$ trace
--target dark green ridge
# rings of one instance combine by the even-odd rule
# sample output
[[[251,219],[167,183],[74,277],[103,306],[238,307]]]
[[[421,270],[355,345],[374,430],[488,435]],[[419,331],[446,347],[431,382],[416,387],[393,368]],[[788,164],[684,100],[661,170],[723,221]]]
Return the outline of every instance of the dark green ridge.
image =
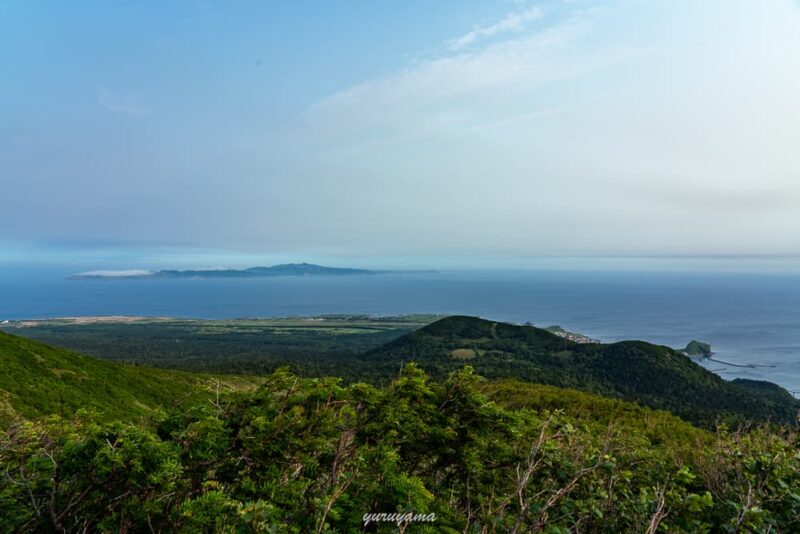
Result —
[[[480,374],[491,379],[508,378],[575,389],[608,397],[632,401],[652,408],[666,410],[684,419],[703,426],[711,426],[719,422],[738,424],[751,420],[796,424],[800,403],[785,390],[774,384],[738,380],[730,382],[696,364],[688,357],[670,348],[639,341],[627,341],[610,344],[578,344],[532,326],[521,326],[464,316],[454,316],[443,319],[366,354],[363,359],[388,370],[400,368],[403,362],[414,361],[434,376],[443,376],[468,362]]]

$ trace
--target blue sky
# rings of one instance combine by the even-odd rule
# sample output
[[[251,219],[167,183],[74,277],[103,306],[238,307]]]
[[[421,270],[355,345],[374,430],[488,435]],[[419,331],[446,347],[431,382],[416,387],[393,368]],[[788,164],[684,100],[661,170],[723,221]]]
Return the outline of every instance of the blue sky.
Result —
[[[0,0],[0,192],[0,262],[96,261],[104,266],[236,263],[309,259],[336,263],[467,264],[517,265],[533,257],[793,256],[800,240],[800,4],[792,0],[686,0],[419,2],[39,2]]]

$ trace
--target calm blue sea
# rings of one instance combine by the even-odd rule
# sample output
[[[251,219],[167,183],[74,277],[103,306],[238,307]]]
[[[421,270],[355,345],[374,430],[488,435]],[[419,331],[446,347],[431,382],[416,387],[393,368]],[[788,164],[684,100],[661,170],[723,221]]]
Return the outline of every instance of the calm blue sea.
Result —
[[[269,317],[337,313],[392,314],[425,313],[466,314],[543,326],[556,324],[607,342],[625,339],[639,339],[680,348],[693,338],[711,343],[719,359],[735,363],[763,365],[757,368],[740,368],[711,363],[709,367],[727,378],[744,377],[771,380],[800,393],[800,277],[791,275],[625,272],[446,272],[435,274],[398,274],[350,277],[235,279],[72,281],[64,279],[69,273],[49,270],[1,268],[0,273],[0,320],[89,315],[138,315],[213,318]]]

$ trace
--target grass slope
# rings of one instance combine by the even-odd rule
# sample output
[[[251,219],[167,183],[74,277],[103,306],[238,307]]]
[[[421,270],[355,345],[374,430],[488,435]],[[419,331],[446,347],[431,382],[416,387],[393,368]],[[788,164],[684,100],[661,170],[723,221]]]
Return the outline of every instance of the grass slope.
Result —
[[[669,412],[647,408],[631,402],[603,397],[572,389],[518,381],[510,379],[481,382],[480,388],[487,397],[509,410],[531,409],[537,412],[561,412],[570,419],[589,428],[593,433],[600,434],[609,430],[617,430],[628,434],[635,433],[648,439],[648,446],[661,446],[676,453],[687,452],[696,447],[708,445],[713,436],[710,432],[696,427]]]
[[[172,405],[176,401],[191,401],[201,396],[208,396],[207,391],[217,383],[215,377],[126,365],[99,360],[23,338],[0,332],[0,424],[4,424],[16,417],[30,418],[53,414],[70,415],[81,409],[95,410],[108,420],[115,419],[130,420],[146,414],[156,407]],[[236,377],[225,377],[220,379],[223,388],[246,388],[250,381]]]
[[[453,316],[439,321],[366,354],[364,359],[385,370],[396,369],[406,361],[416,361],[433,376],[441,376],[465,364],[460,355],[469,349],[475,355],[467,362],[486,378],[513,378],[525,381],[553,385],[636,402],[652,408],[666,410],[695,423],[708,426],[721,420],[732,423],[754,420],[795,423],[800,403],[779,387],[727,381],[697,365],[689,358],[670,348],[637,341],[629,341],[610,344],[578,344],[537,328],[494,322],[472,317]]]

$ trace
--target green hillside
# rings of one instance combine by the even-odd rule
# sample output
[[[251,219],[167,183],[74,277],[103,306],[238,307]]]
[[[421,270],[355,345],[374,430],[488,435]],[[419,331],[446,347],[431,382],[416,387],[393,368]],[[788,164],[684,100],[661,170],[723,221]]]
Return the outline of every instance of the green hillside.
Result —
[[[176,402],[190,402],[199,395],[208,395],[207,390],[217,387],[215,377],[125,365],[99,360],[23,338],[0,332],[0,424],[4,424],[16,416],[27,418],[56,414],[71,415],[81,409],[95,410],[104,418],[130,420],[148,413],[156,407],[171,406]],[[226,377],[220,379],[222,388],[246,386],[248,382],[240,378]]]
[[[796,532],[800,508],[800,462],[797,432],[758,427],[738,432],[701,430],[665,413],[583,393],[511,381],[489,384],[466,367],[442,381],[431,380],[415,365],[406,365],[386,387],[378,388],[361,383],[344,386],[336,379],[302,379],[282,370],[266,378],[262,387],[135,424],[55,418],[15,423],[0,435],[0,532],[228,532],[333,533],[588,532]],[[407,519],[373,520],[379,514],[424,517],[411,525]]]
[[[81,347],[90,347],[96,333],[104,359],[145,349],[148,354],[172,354],[166,361],[154,356],[146,360],[150,364],[170,364],[185,359],[193,369],[203,369],[270,372],[282,364],[305,376],[338,376],[348,382],[363,381],[385,385],[407,361],[416,361],[438,380],[467,364],[489,379],[514,379],[578,390],[668,411],[694,423],[711,427],[720,420],[736,425],[748,420],[794,423],[799,404],[787,391],[771,383],[743,380],[729,382],[695,364],[690,358],[669,348],[633,341],[612,344],[576,343],[535,327],[513,325],[468,317],[448,317],[382,345],[377,345],[402,331],[379,332],[362,343],[363,334],[308,336],[308,328],[317,333],[318,326],[271,333],[241,331],[221,332],[202,322],[181,333],[172,325],[99,325],[90,330],[72,327]],[[46,414],[70,414],[81,408],[95,409],[111,418],[136,417],[187,396],[189,402],[215,382],[212,376],[120,364],[94,359],[0,332],[0,361],[5,371],[0,378],[0,420],[6,420],[14,414],[29,417]],[[227,378],[223,380],[235,387],[259,382],[260,378]],[[244,351],[234,359],[215,357],[227,351]],[[216,366],[199,365],[197,361],[218,361]],[[190,354],[172,353],[177,345]],[[263,365],[265,354],[269,354],[269,365]]]
[[[589,428],[594,432],[601,433],[611,428],[629,433],[634,432],[645,437],[651,447],[662,446],[674,452],[684,451],[699,444],[708,444],[712,434],[705,430],[701,429],[666,411],[647,408],[631,402],[603,397],[572,389],[539,384],[522,382],[510,379],[481,382],[480,387],[481,392],[504,408],[515,411],[523,409],[562,413],[573,421]]]
[[[370,352],[364,358],[375,366],[374,372],[392,373],[404,361],[415,361],[434,376],[441,377],[468,362],[480,374],[488,378],[509,378],[570,388],[610,397],[634,401],[653,408],[667,410],[689,421],[708,426],[720,421],[740,423],[750,419],[794,424],[800,403],[778,386],[756,386],[748,382],[729,382],[706,370],[675,350],[638,341],[629,341],[610,344],[578,344],[543,330],[528,326],[519,326],[469,317],[456,316],[443,319]]]
[[[4,422],[0,436],[0,532],[396,532],[404,524],[365,524],[365,513],[421,513],[431,522],[413,525],[408,532],[646,532],[793,532],[800,516],[800,462],[797,430],[763,425],[730,431],[723,426],[711,433],[673,415],[619,399],[626,396],[710,417],[715,407],[700,412],[701,402],[744,403],[770,411],[764,418],[792,409],[794,401],[776,386],[761,382],[725,383],[669,349],[636,342],[613,345],[579,345],[537,329],[456,316],[433,324],[359,360],[364,373],[398,368],[384,388],[327,378],[302,379],[284,369],[259,379],[227,378],[221,396],[209,396],[216,377],[124,365],[95,359],[0,332],[0,384]],[[492,377],[513,371],[521,378],[579,383],[572,389],[513,380],[485,380],[463,362]],[[431,379],[417,365],[400,363],[411,356],[440,374],[458,368],[441,379]],[[663,390],[673,381],[684,381],[671,398]],[[742,405],[721,413],[744,418]],[[168,409],[157,417],[142,417],[160,405]],[[612,399],[585,392],[589,388],[605,391]],[[77,413],[82,407],[96,411],[97,417]]]

